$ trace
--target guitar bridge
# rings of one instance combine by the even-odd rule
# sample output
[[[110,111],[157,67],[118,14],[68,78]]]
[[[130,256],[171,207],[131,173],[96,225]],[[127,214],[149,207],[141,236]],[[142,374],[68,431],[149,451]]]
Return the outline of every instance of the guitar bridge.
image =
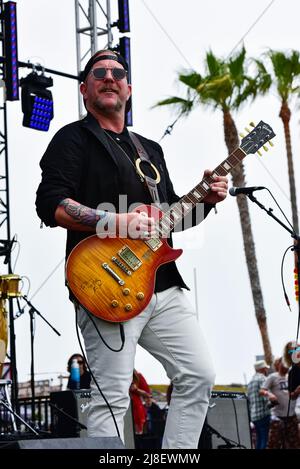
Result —
[[[103,263],[102,266],[105,271],[115,279],[120,286],[123,286],[125,283],[125,281],[120,277],[119,276],[107,263]]]
[[[113,262],[114,263],[123,271],[129,276],[133,275],[132,274],[132,272],[120,261],[114,256],[111,259]]]

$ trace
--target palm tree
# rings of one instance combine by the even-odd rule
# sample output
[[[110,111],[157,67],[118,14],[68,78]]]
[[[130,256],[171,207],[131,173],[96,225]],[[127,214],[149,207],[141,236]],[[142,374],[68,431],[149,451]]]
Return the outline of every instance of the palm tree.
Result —
[[[264,80],[268,75],[268,80],[271,80],[275,87],[281,102],[281,106],[279,114],[283,124],[286,146],[290,192],[293,225],[296,232],[299,233],[298,212],[297,207],[296,190],[292,151],[290,128],[290,124],[291,114],[290,105],[292,98],[299,94],[300,88],[300,55],[298,51],[293,50],[287,53],[273,50],[268,50],[267,55],[271,62],[273,71],[272,78],[268,73],[262,61],[255,60],[260,75]]]
[[[246,52],[243,48],[237,55],[226,60],[218,58],[210,50],[206,55],[205,65],[207,74],[203,76],[194,71],[179,75],[179,81],[187,87],[187,97],[183,98],[177,96],[161,101],[156,105],[175,105],[181,115],[188,115],[196,106],[203,105],[215,109],[220,109],[223,114],[224,137],[229,154],[233,152],[239,145],[238,133],[231,111],[238,110],[249,98],[254,99],[257,95],[266,92],[270,86],[270,75],[257,74],[254,78],[246,75]],[[268,332],[267,321],[256,258],[255,247],[252,231],[247,196],[239,196],[237,200],[241,224],[246,260],[250,281],[256,317],[260,332],[266,360],[270,365],[272,361],[272,352]],[[232,181],[234,186],[245,186],[245,177],[244,168],[242,164],[232,171]]]

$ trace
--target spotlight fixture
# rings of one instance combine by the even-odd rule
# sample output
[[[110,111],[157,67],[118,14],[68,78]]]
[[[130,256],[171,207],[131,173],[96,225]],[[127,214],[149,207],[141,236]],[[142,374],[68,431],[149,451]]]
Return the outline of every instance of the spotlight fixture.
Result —
[[[53,81],[51,77],[46,77],[44,73],[38,74],[35,70],[26,77],[21,79],[20,83],[22,90],[21,97],[22,107],[22,111],[24,115],[22,125],[36,130],[45,131],[49,130],[50,121],[52,120],[54,115],[53,110],[53,104],[52,93],[47,89],[53,85]]]

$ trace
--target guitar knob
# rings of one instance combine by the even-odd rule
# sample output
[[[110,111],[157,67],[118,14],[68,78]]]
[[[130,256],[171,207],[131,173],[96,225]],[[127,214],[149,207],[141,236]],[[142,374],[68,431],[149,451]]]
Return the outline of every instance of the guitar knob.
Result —
[[[132,309],[132,305],[130,304],[126,304],[125,307],[126,312],[127,311],[131,311]]]
[[[128,288],[124,288],[123,291],[123,295],[127,296],[128,295],[130,294],[130,289]]]
[[[143,292],[138,292],[136,296],[137,299],[139,300],[143,300],[145,295],[144,294]]]
[[[111,301],[111,306],[114,308],[118,307],[119,304],[117,300],[116,301],[115,299]]]

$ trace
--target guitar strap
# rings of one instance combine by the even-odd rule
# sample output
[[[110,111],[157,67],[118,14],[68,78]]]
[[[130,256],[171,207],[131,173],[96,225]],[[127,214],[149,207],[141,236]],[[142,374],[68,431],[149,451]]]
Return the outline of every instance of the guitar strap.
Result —
[[[149,156],[139,139],[134,133],[129,131],[129,135],[136,149],[139,156],[135,163],[137,171],[141,177],[145,181],[152,199],[156,206],[160,207],[160,202],[157,185],[160,181],[161,177],[159,172],[155,166],[151,161]],[[156,179],[155,179],[144,174],[140,166],[142,162],[150,165],[152,169],[156,176]]]

